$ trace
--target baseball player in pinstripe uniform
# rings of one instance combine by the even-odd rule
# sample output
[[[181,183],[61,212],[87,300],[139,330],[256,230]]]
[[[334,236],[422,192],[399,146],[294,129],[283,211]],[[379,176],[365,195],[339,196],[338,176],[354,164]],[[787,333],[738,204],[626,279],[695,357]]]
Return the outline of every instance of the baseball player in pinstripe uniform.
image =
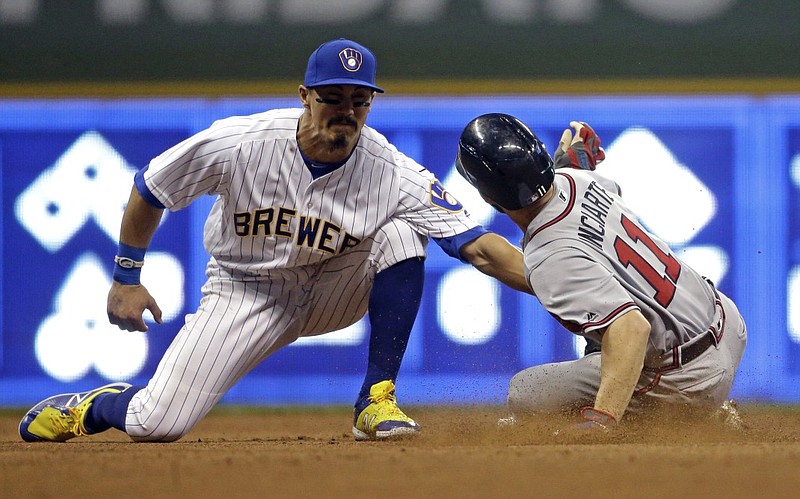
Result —
[[[25,415],[18,430],[25,441],[62,441],[116,427],[136,441],[175,441],[190,431],[240,378],[280,348],[300,337],[327,333],[351,325],[369,312],[371,329],[367,375],[355,405],[353,431],[357,440],[380,439],[419,432],[419,425],[397,407],[394,383],[420,301],[427,239],[432,237],[447,253],[519,290],[530,292],[522,272],[522,253],[501,237],[478,226],[429,171],[406,156],[365,123],[374,95],[384,91],[375,84],[376,62],[370,50],[350,40],[340,39],[322,44],[309,58],[304,83],[298,87],[301,108],[272,110],[254,115],[224,119],[154,158],[137,176],[123,218],[113,284],[108,296],[109,320],[124,330],[147,330],[141,314],[148,309],[160,323],[161,310],[138,278],[146,252],[164,210],[180,210],[204,194],[218,196],[205,224],[204,245],[211,256],[201,302],[196,312],[188,316],[146,387],[115,383],[82,393],[57,395],[40,402]]]
[[[647,231],[621,199],[618,185],[588,170],[555,170],[543,143],[520,120],[505,114],[487,114],[472,120],[462,132],[456,164],[458,171],[479,191],[485,200],[510,217],[525,234],[523,244],[526,275],[542,306],[570,331],[600,343],[602,350],[573,361],[534,366],[515,375],[509,385],[508,406],[516,417],[534,413],[578,410],[582,419],[571,430],[611,430],[628,410],[640,410],[656,401],[718,409],[726,402],[746,344],[746,325],[735,304],[712,284],[675,256],[668,246]],[[591,170],[605,157],[598,138],[586,123],[573,122],[579,141],[576,148],[571,133],[565,133],[559,147]]]

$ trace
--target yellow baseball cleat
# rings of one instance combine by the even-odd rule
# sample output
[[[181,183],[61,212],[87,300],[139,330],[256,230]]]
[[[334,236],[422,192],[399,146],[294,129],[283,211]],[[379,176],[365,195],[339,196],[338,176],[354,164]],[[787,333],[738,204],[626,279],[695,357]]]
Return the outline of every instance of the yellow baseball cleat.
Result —
[[[132,386],[126,383],[113,383],[87,392],[62,394],[45,399],[28,411],[21,421],[19,427],[19,433],[22,439],[27,442],[63,442],[79,436],[84,436],[88,434],[84,425],[84,417],[92,402],[99,395],[105,393],[119,393]]]
[[[364,399],[357,404],[354,413],[354,422],[352,431],[357,441],[370,440],[380,440],[416,434],[420,431],[420,427],[414,420],[410,418],[397,406],[395,394],[395,385],[390,379],[372,385],[369,396]]]

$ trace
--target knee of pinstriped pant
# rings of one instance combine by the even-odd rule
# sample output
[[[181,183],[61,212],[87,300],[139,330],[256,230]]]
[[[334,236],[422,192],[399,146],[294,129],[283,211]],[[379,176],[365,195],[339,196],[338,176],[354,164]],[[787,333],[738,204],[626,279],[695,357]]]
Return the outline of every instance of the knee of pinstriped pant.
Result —
[[[128,412],[125,425],[126,432],[133,441],[140,442],[173,442],[179,440],[192,430],[195,426],[205,415],[208,411],[178,411],[169,404],[158,404],[153,401],[159,400],[158,396],[143,391],[132,399],[128,407]],[[170,401],[173,397],[163,397]]]
[[[126,429],[129,436],[133,441],[138,442],[168,443],[177,441],[186,435],[191,428],[159,427],[160,426],[150,427],[146,425],[142,425],[131,427],[129,424]]]

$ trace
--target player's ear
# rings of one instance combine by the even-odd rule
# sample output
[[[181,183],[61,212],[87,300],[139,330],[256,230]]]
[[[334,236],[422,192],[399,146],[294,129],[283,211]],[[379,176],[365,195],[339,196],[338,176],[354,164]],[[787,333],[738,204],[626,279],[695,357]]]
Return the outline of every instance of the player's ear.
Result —
[[[298,93],[302,104],[304,108],[308,109],[310,106],[309,101],[310,89],[301,84],[298,89]]]

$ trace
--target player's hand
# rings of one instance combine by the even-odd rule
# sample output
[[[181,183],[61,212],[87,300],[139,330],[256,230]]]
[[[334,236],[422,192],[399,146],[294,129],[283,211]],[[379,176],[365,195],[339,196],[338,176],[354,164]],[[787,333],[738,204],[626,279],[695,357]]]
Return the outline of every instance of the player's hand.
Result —
[[[605,160],[605,153],[599,137],[587,123],[583,122],[571,121],[570,126],[575,129],[575,136],[569,128],[564,130],[554,157],[554,165],[555,169],[566,167],[595,171],[596,165]]]
[[[121,329],[129,331],[145,331],[149,330],[142,317],[144,310],[149,310],[158,324],[162,323],[162,312],[155,300],[143,285],[124,285],[113,281],[107,300],[107,313],[110,323],[116,325]]]

